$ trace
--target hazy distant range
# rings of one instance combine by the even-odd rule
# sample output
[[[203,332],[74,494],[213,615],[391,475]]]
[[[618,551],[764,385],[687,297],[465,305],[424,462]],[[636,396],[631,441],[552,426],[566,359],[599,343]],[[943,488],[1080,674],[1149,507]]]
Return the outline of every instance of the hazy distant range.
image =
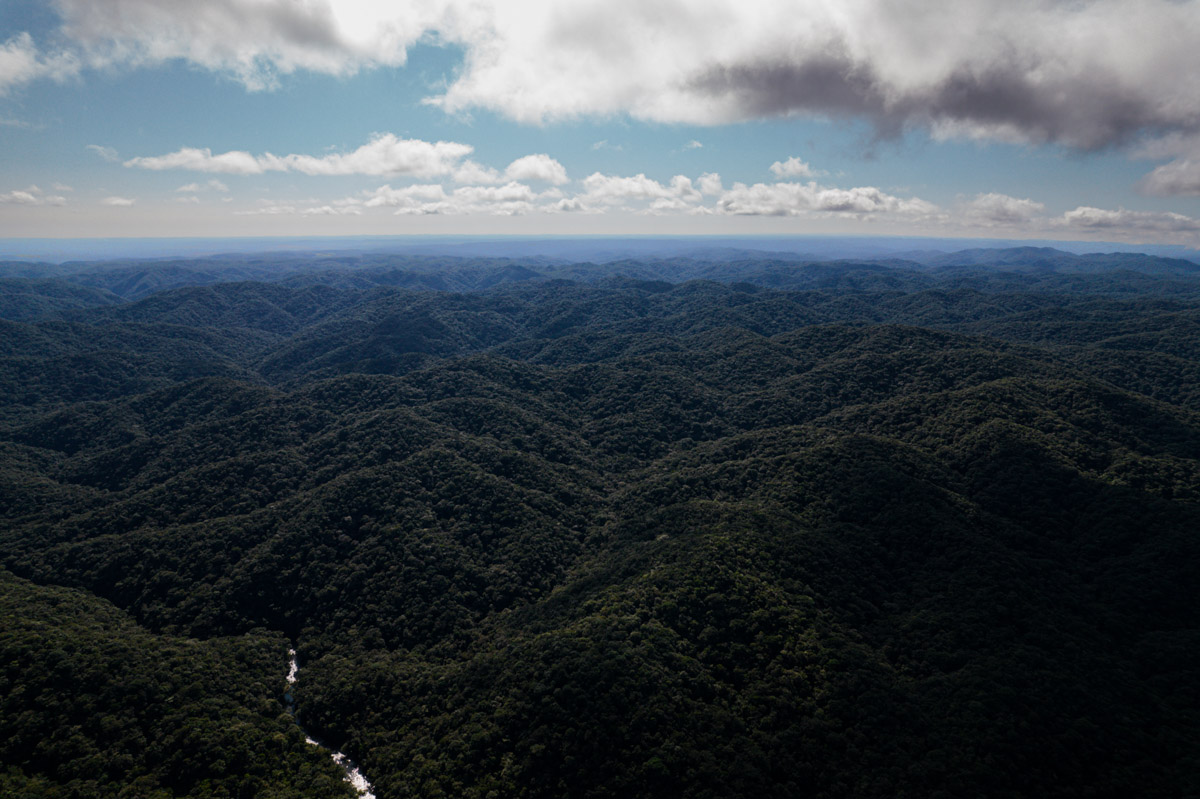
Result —
[[[372,236],[368,237],[222,238],[0,239],[0,260],[62,263],[66,261],[214,256],[220,254],[279,253],[386,253],[474,257],[541,258],[549,261],[602,263],[630,258],[659,258],[753,251],[786,254],[809,260],[898,257],[979,248],[1048,247],[1075,254],[1129,252],[1184,259],[1200,263],[1200,250],[1174,245],[1135,245],[1106,242],[1078,242],[968,238],[866,237],[815,236],[791,237],[764,236],[760,237],[572,237]]]

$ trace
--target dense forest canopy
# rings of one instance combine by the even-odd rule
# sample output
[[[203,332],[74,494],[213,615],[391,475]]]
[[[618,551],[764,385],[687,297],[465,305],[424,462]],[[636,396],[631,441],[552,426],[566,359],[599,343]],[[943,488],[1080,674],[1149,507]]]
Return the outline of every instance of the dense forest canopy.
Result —
[[[289,646],[304,664],[294,692],[303,729],[355,757],[380,797],[1176,797],[1200,794],[1200,306],[1200,265],[1129,253],[1084,256],[1025,248],[917,254],[905,259],[821,262],[746,252],[591,264],[535,259],[299,255],[65,264],[0,263],[0,794],[27,797],[352,797],[326,751],[310,745],[284,701]]]

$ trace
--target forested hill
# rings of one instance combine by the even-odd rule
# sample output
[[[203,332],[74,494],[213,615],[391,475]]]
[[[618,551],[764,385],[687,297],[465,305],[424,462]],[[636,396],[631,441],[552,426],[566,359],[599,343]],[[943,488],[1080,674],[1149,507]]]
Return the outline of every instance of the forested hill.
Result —
[[[129,259],[60,263],[0,261],[0,318],[46,318],[78,308],[106,305],[118,299],[134,300],[174,288],[246,281],[271,282],[296,287],[319,285],[362,290],[380,286],[428,291],[480,292],[506,286],[566,280],[590,284],[626,279],[676,283],[702,279],[792,289],[920,289],[951,281],[962,288],[1119,293],[1195,293],[1200,262],[1136,253],[1095,253],[1078,255],[1047,247],[1017,247],[1004,249],[976,249],[954,252],[916,251],[878,259],[842,260],[816,259],[797,254],[748,250],[704,249],[646,259],[620,258],[598,262],[580,262],[561,257],[476,257],[348,252],[230,255],[195,258]]]
[[[809,262],[757,256],[590,264],[520,261],[346,263],[306,258],[4,268],[0,309],[0,795],[39,797],[343,797],[353,795],[323,751],[308,744],[283,703],[289,645],[304,663],[295,695],[304,727],[358,761],[380,797],[1182,797],[1200,793],[1200,357],[1200,276],[1194,263],[1167,259],[1003,251],[951,258],[925,253],[890,262]]]

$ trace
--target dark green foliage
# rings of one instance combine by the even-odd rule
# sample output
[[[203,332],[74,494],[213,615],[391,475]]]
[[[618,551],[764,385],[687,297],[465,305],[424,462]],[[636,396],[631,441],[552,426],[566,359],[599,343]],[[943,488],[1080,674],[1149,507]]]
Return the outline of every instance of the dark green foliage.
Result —
[[[8,770],[0,775],[0,793],[6,796],[67,797],[348,797],[354,795],[325,753],[307,743],[281,702],[287,645],[277,633],[252,632],[238,637],[198,641],[148,633],[107,602],[74,590],[36,586],[0,570],[0,664],[0,759]]]
[[[381,797],[1176,797],[1200,793],[1200,616],[1191,589],[1200,582],[1200,283],[1186,262],[1031,251],[890,263],[685,260],[568,265],[428,261],[223,264],[276,283],[221,282],[217,263],[79,271],[72,280],[134,297],[203,269],[210,278],[131,302],[0,323],[0,562],[15,574],[0,584],[8,683],[0,701],[0,792],[35,796],[160,795],[339,795],[346,787],[279,705],[287,637],[305,662],[296,695],[306,727],[358,759]]]
[[[117,304],[123,301],[120,297],[106,290],[83,287],[64,281],[41,279],[0,278],[0,318],[13,320],[61,318],[69,310]]]

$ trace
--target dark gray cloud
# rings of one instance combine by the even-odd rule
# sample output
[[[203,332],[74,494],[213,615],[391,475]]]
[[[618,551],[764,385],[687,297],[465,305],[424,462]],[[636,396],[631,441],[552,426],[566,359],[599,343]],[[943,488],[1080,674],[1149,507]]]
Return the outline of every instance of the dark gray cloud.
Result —
[[[776,116],[800,111],[839,115],[869,115],[881,118],[888,116],[887,99],[880,83],[868,66],[854,64],[846,54],[833,51],[816,55],[799,63],[786,62],[715,65],[705,70],[687,86],[688,91],[735,104],[744,117]]]
[[[781,62],[711,67],[690,83],[689,90],[735,106],[743,117],[817,114],[835,117],[856,116],[872,121],[881,137],[893,137],[912,127],[927,127],[979,138],[1007,138],[1041,143],[1056,142],[1087,151],[1126,143],[1143,134],[1193,129],[1200,126],[1200,115],[1193,111],[1159,108],[1153,99],[1119,83],[1115,76],[1103,74],[1073,75],[1058,81],[1039,79],[1040,65],[1013,63],[990,65],[982,73],[963,66],[933,85],[902,89],[893,87],[869,64],[853,62],[845,53],[828,52],[797,63]]]

